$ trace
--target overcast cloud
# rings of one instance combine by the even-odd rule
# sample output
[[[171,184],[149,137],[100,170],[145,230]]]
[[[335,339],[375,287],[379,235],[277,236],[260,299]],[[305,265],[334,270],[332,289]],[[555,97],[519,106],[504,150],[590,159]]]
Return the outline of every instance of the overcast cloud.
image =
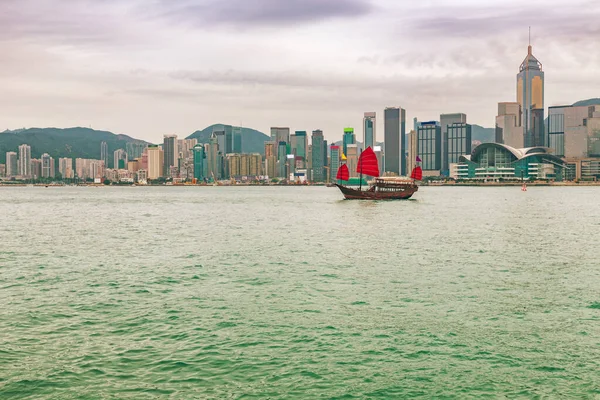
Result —
[[[1,0],[0,5],[0,87],[4,90],[0,102],[0,128],[90,126],[157,142],[168,132],[184,136],[213,123],[240,124],[267,132],[270,126],[290,126],[292,130],[323,129],[328,140],[339,139],[345,126],[354,126],[359,136],[363,111],[376,111],[379,117],[378,136],[383,136],[382,111],[387,106],[405,107],[410,127],[413,116],[423,120],[438,119],[440,113],[465,112],[470,122],[492,127],[498,101],[515,101],[515,76],[527,50],[527,27],[531,25],[534,54],[543,63],[546,74],[546,107],[600,96],[600,4],[596,1],[539,1],[493,0],[487,1],[305,0]]]

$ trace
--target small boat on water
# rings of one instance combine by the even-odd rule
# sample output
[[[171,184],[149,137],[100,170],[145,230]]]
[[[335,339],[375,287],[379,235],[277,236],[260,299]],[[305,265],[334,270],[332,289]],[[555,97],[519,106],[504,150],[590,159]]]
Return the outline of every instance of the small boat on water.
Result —
[[[334,184],[340,189],[346,200],[396,200],[409,199],[418,189],[416,181],[422,179],[422,170],[420,166],[416,166],[413,170],[410,178],[406,177],[380,177],[379,168],[377,158],[370,146],[365,150],[361,154],[358,162],[357,171],[360,175],[360,184],[358,189],[342,185],[338,183]],[[336,178],[339,181],[349,181],[349,171],[345,163],[339,169]],[[366,190],[362,190],[362,175],[370,176],[375,178]]]

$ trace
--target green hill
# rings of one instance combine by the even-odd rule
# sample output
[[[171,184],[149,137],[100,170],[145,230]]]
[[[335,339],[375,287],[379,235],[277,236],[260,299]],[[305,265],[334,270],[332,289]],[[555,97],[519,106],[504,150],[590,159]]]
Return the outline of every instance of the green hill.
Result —
[[[0,132],[0,163],[5,163],[6,152],[13,151],[18,153],[18,145],[27,144],[31,146],[31,158],[40,158],[43,153],[47,153],[54,158],[66,157],[71,158],[85,158],[100,159],[101,142],[105,141],[108,147],[109,165],[112,165],[113,152],[119,149],[125,149],[128,142],[144,142],[125,135],[118,135],[105,131],[99,131],[87,128],[76,127],[64,129],[54,128],[34,128]]]
[[[269,140],[270,137],[259,131],[249,128],[242,128],[242,153],[257,153],[264,154],[264,142]],[[223,126],[223,124],[214,124],[202,130],[196,131],[186,138],[189,139],[197,139],[199,143],[208,143],[210,137],[214,128],[219,128]]]
[[[485,128],[481,126],[474,124],[472,128],[471,136],[472,140],[476,140],[485,143],[491,143],[495,142],[495,128]]]
[[[582,100],[577,102],[572,105],[574,106],[583,106],[596,105],[600,105],[600,98],[591,98],[593,99]]]

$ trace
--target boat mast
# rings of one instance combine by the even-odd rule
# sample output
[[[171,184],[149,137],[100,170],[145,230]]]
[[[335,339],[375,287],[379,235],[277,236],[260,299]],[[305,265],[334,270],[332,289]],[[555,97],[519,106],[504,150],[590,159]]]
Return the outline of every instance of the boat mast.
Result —
[[[362,191],[362,152],[363,150],[361,148],[361,153],[359,159],[359,163],[360,177],[359,186],[359,190]]]

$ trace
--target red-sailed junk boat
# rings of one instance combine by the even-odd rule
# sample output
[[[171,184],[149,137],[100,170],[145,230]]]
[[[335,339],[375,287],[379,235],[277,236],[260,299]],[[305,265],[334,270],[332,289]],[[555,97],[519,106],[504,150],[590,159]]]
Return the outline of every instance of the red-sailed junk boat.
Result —
[[[341,191],[346,199],[351,200],[385,200],[408,199],[419,189],[415,182],[422,179],[422,169],[418,166],[413,169],[410,178],[402,177],[380,177],[378,162],[375,153],[369,146],[366,150],[361,153],[358,163],[357,171],[360,175],[360,184],[359,189],[352,188],[339,184],[335,184]],[[339,181],[349,181],[349,171],[345,163],[339,169],[336,178]],[[362,190],[362,175],[376,177],[367,190]]]

